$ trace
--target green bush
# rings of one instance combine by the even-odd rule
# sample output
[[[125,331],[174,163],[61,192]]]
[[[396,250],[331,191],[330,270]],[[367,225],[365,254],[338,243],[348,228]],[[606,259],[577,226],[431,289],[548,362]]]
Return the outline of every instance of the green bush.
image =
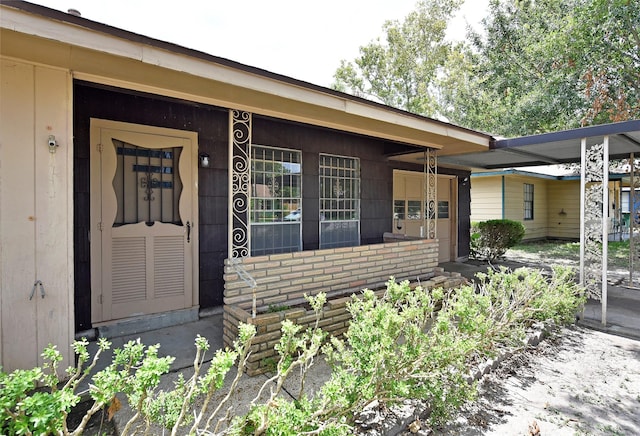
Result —
[[[477,258],[484,258],[489,261],[493,261],[504,255],[507,250],[520,242],[525,234],[525,228],[521,222],[503,219],[497,220],[489,220],[472,224],[471,235],[471,256]]]
[[[280,339],[275,348],[279,354],[273,376],[263,384],[244,416],[234,416],[231,408],[224,409],[237,390],[256,329],[254,325],[240,324],[239,339],[232,350],[217,350],[205,372],[204,355],[210,345],[199,335],[195,342],[197,350],[193,375],[187,380],[180,377],[171,391],[156,391],[161,375],[167,372],[173,357],[158,357],[158,346],[146,347],[138,341],[131,341],[115,351],[112,364],[92,377],[90,394],[95,402],[76,431],[67,430],[66,417],[79,398],[74,392],[78,382],[89,373],[81,367],[88,359],[86,341],[74,343],[80,364],[68,370],[71,377],[64,387],[58,388],[57,365],[61,358],[52,346],[45,350],[45,367],[8,374],[0,372],[0,434],[51,434],[80,435],[91,415],[106,407],[118,411],[112,404],[117,394],[123,394],[135,414],[121,431],[123,435],[136,433],[135,422],[140,420],[147,434],[151,421],[171,429],[171,434],[283,435],[313,434],[335,436],[354,434],[356,416],[376,400],[384,408],[408,399],[421,399],[429,406],[431,424],[446,422],[463,404],[476,396],[476,385],[467,377],[473,365],[494,356],[499,346],[522,347],[525,330],[535,321],[551,319],[559,323],[573,322],[585,301],[584,290],[575,283],[571,268],[554,268],[551,278],[540,271],[524,268],[513,271],[491,269],[477,276],[476,284],[449,290],[413,288],[406,282],[397,283],[391,279],[382,298],[369,289],[353,296],[348,308],[352,318],[343,339],[330,338],[319,327],[319,314],[326,301],[325,293],[307,299],[317,315],[315,325],[306,329],[287,320],[282,323]],[[313,395],[305,391],[305,378],[321,350],[333,370],[326,383]],[[291,401],[281,394],[287,377],[294,372],[300,374],[296,398]],[[213,394],[222,387],[226,376],[235,363],[237,371],[225,397],[214,403]],[[47,386],[48,390],[34,390],[39,383]],[[100,350],[108,349],[109,343],[100,342]]]

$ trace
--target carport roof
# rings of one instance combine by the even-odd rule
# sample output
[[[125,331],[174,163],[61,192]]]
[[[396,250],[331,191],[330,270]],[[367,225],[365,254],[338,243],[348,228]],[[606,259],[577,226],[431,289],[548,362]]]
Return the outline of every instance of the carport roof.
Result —
[[[580,162],[581,158],[581,140],[586,137],[588,145],[602,143],[605,136],[609,136],[609,159],[627,158],[631,152],[640,154],[640,119],[622,122],[579,128],[575,129],[508,139],[497,139],[491,143],[488,151],[438,157],[439,163],[476,168],[490,169],[557,164]]]

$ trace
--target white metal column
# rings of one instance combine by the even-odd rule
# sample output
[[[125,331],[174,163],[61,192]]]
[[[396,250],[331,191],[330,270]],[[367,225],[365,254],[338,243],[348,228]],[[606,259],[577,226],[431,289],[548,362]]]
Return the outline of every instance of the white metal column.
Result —
[[[608,194],[609,138],[605,136],[602,144],[598,144],[588,147],[586,137],[581,140],[581,205],[580,216],[581,220],[580,243],[580,284],[586,288],[589,297],[600,300],[602,304],[602,324],[606,326],[607,304],[607,281],[608,221],[608,207],[609,203]]]
[[[601,320],[603,325],[606,327],[608,293],[608,283],[607,279],[608,265],[608,216],[607,218],[609,207],[609,188],[608,184],[609,180],[609,136],[604,136],[603,153],[603,183],[602,212],[602,275],[601,279],[602,289],[602,316]]]

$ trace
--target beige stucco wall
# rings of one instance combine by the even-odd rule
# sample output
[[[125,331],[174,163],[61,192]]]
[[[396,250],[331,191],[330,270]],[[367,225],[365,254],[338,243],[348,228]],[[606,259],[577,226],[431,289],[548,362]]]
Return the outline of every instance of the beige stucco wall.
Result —
[[[40,66],[4,57],[0,59],[0,331],[0,363],[5,371],[32,367],[40,363],[42,350],[50,343],[55,344],[64,356],[63,368],[71,362],[72,355],[70,345],[73,335],[73,242],[71,108],[71,79],[68,71]],[[54,135],[59,145],[55,153],[49,153],[48,135]],[[30,301],[29,296],[37,280],[41,282]],[[41,297],[42,288],[46,296]]]

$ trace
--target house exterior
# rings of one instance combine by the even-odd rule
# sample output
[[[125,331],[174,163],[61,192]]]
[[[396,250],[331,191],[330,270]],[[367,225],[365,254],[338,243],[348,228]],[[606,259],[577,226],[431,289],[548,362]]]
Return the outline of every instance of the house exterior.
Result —
[[[519,221],[525,226],[524,240],[555,239],[580,240],[580,176],[564,170],[564,175],[542,173],[549,168],[537,168],[538,172],[525,169],[507,169],[495,171],[485,171],[473,172],[471,176],[471,221],[476,222],[494,219],[507,219]],[[621,223],[628,215],[628,210],[623,214],[622,193],[623,174],[609,174],[609,210],[610,232],[621,232]]]
[[[0,364],[5,371],[38,365],[40,352],[49,343],[57,344],[67,363],[72,361],[71,343],[76,336],[100,329],[114,334],[120,325],[139,320],[179,323],[218,309],[249,289],[233,285],[233,261],[266,266],[254,276],[264,305],[284,280],[299,298],[309,284],[303,268],[292,274],[291,265],[307,265],[318,274],[311,279],[313,285],[337,290],[342,282],[365,287],[367,275],[427,274],[438,261],[456,260],[468,256],[470,214],[469,169],[437,164],[437,157],[488,149],[491,136],[395,109],[327,89],[26,2],[2,2],[0,6]],[[386,260],[410,249],[421,254],[406,262],[408,269],[398,269]],[[355,281],[348,265],[354,256],[368,260]],[[416,239],[384,245],[384,233]]]

